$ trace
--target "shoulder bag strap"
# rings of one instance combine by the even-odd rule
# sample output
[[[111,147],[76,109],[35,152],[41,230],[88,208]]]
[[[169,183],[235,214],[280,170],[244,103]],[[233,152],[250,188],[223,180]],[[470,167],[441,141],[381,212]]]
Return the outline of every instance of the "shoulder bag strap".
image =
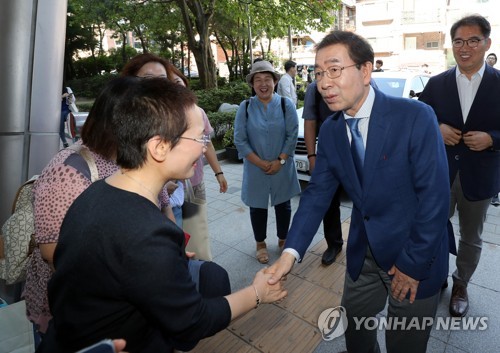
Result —
[[[91,175],[91,181],[92,183],[99,179],[99,177],[97,167],[94,159],[92,155],[92,154],[86,146],[81,145],[77,144],[74,144],[68,147],[68,148],[80,154],[82,157],[87,163],[89,167]]]

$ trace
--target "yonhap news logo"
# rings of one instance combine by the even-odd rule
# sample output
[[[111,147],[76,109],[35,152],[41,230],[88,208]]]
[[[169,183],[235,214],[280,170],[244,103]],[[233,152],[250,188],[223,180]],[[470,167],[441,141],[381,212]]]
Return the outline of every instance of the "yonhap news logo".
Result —
[[[328,341],[332,340],[343,335],[346,330],[348,325],[346,313],[346,309],[342,306],[338,306],[334,308],[329,308],[323,311],[320,315],[318,319],[318,327],[322,334],[323,340]]]
[[[390,330],[398,331],[425,330],[434,326],[437,331],[482,331],[488,329],[488,317],[465,317],[461,318],[455,317],[413,317],[409,318],[405,317],[352,317],[354,330]],[[338,306],[333,308],[328,308],[321,313],[318,319],[318,327],[322,335],[324,341],[328,341],[332,340],[343,335],[348,327],[347,312],[343,306]]]

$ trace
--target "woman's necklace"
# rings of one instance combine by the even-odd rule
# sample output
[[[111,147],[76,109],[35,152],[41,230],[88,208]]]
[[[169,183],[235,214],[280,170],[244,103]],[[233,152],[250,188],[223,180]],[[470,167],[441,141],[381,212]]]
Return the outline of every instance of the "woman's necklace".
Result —
[[[121,169],[121,174],[133,181],[140,186],[149,193],[150,196],[152,196],[152,199],[157,201],[155,203],[158,208],[159,206],[158,195],[155,195],[155,194],[151,189],[147,187],[142,183],[138,180],[127,174],[122,170]]]

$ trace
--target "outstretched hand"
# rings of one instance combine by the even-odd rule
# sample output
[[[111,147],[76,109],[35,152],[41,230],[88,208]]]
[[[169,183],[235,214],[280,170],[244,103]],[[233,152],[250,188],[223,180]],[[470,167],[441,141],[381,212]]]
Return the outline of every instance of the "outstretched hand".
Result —
[[[261,269],[256,275],[253,282],[254,287],[257,289],[261,303],[271,303],[282,300],[287,296],[287,292],[284,288],[283,283],[280,281],[274,284],[269,283],[269,280],[272,274],[266,273],[266,269]]]
[[[284,280],[286,276],[291,270],[296,260],[296,259],[291,253],[283,252],[279,259],[275,263],[269,267],[265,269],[265,272],[272,275],[268,281],[268,283],[272,285],[277,283],[281,280]]]

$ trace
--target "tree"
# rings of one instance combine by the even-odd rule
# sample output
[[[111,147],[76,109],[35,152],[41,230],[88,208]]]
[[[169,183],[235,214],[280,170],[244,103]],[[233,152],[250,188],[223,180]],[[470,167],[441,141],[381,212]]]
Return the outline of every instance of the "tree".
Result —
[[[214,88],[217,86],[216,71],[216,67],[211,47],[210,36],[211,32],[210,27],[215,10],[215,0],[174,0],[181,12],[182,19],[187,37],[188,45],[194,56],[197,66],[202,88]]]
[[[340,4],[342,0],[176,0],[69,0],[74,9],[75,22],[98,39],[97,44],[90,42],[85,49],[90,51],[92,57],[103,55],[102,42],[105,37],[105,30],[111,29],[121,37],[123,44],[121,50],[123,65],[130,57],[125,47],[128,33],[132,31],[139,40],[143,51],[152,51],[177,61],[177,48],[181,46],[180,57],[184,55],[183,47],[186,42],[196,61],[202,88],[216,88],[216,65],[212,51],[211,40],[217,39],[225,54],[232,78],[245,76],[250,63],[250,49],[255,40],[266,36],[269,40],[268,48],[263,48],[264,55],[270,56],[271,39],[286,36],[289,29],[294,31],[321,30],[330,27],[333,22],[333,12]]]

